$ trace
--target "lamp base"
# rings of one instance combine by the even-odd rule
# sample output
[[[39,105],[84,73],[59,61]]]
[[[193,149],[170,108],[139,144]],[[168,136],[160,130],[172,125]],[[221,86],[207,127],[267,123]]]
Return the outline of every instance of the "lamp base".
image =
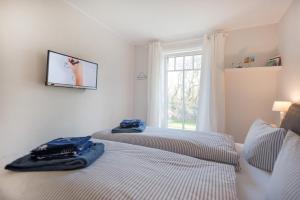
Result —
[[[280,112],[280,124],[281,124],[284,118],[286,113],[284,112]]]

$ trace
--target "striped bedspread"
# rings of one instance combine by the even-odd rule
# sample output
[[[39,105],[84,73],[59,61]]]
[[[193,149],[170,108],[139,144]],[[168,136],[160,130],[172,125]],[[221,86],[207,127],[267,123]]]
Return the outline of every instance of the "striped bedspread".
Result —
[[[109,200],[182,200],[236,200],[235,170],[233,166],[224,164],[201,160],[190,157],[156,149],[149,148],[122,143],[106,141],[102,141],[106,146],[105,154],[89,167],[84,169],[71,171],[53,172],[28,172],[24,173],[16,172],[11,172],[3,170],[4,162],[8,162],[16,158],[14,157],[7,161],[1,160],[0,179],[0,199],[5,200]]]
[[[143,146],[160,149],[193,157],[201,159],[223,163],[230,164],[235,166],[238,171],[239,167],[239,156],[235,148],[235,145],[232,137],[228,135],[217,133],[197,132],[152,128],[148,128],[142,133],[111,133],[110,130],[101,131],[93,134],[92,137],[99,139],[106,140],[114,141]]]

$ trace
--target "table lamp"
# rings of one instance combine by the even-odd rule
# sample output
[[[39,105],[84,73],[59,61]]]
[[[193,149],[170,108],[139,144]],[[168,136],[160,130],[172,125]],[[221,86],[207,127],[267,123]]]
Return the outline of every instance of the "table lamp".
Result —
[[[274,101],[272,109],[272,111],[280,112],[280,123],[281,123],[283,119],[285,116],[285,115],[292,103],[288,101]]]

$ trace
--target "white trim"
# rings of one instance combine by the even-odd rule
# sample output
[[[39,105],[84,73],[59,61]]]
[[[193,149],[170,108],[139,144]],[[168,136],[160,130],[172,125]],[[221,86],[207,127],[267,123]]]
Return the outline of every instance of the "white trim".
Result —
[[[278,25],[281,20],[280,18],[278,21],[269,23],[261,24],[255,24],[251,25],[239,26],[237,27],[224,29],[224,32],[228,33],[229,35],[230,33],[231,32],[237,31],[250,29],[257,28],[262,28],[268,26],[274,26]]]
[[[182,129],[185,130],[186,114],[185,95],[185,81],[186,75],[184,67],[185,69],[185,56],[183,56],[183,68],[182,73],[183,73],[182,77],[183,75],[182,86],[183,86],[182,89],[182,105],[183,103],[182,108],[183,110]]]
[[[167,42],[165,42],[161,45],[163,45],[163,47],[170,45],[179,44],[183,44],[195,42],[195,43],[198,42],[202,42],[202,38],[201,37],[197,38],[199,37],[195,38],[193,38],[182,40],[178,40]]]
[[[163,123],[164,128],[168,128],[168,68],[167,57],[165,56],[163,57],[164,61],[164,75],[165,80],[164,85],[165,96],[164,100],[165,98],[164,107],[164,125]],[[175,66],[175,58],[174,60],[174,68]]]
[[[202,50],[203,38],[201,37],[197,38],[195,38],[187,40],[182,40],[171,42],[167,42],[162,44],[164,53],[166,54],[183,53],[191,52],[196,51],[200,51]]]
[[[90,15],[86,12],[73,3],[68,0],[62,0],[71,7],[79,12],[83,15],[85,16],[99,25],[103,28],[110,32],[115,36],[125,41],[126,43],[131,44],[132,42],[132,41],[122,35],[118,32],[111,28],[110,26],[99,20],[97,18]]]
[[[187,56],[191,55],[191,56],[199,54],[200,54],[204,53],[201,51],[203,50],[199,48],[196,48],[192,49],[188,49],[176,50],[168,51],[164,51],[164,55],[167,56],[172,57],[170,56],[175,56],[177,57],[182,55],[183,56]]]

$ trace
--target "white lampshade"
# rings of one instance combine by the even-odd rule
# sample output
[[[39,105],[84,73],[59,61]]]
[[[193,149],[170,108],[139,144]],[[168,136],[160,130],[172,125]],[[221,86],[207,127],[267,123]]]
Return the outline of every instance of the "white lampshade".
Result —
[[[275,101],[273,105],[272,111],[285,112],[287,112],[290,106],[291,106],[291,102],[287,101]]]

